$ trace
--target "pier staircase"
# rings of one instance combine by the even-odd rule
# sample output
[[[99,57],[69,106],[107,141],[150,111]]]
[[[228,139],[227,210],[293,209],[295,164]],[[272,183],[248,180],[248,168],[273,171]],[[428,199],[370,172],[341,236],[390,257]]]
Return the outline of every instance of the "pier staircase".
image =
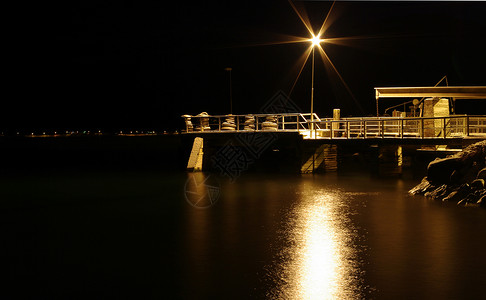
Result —
[[[302,166],[301,169],[301,173],[312,173],[316,169],[324,162],[325,158],[325,153],[324,149],[326,145],[324,144],[320,146],[315,150],[315,151],[309,158]]]
[[[301,169],[301,173],[312,173],[318,169],[327,172],[332,172],[337,171],[338,160],[337,149],[337,145],[323,144],[316,149],[306,162],[302,165]]]
[[[194,140],[193,145],[189,159],[187,166],[187,170],[196,171],[201,171],[202,169],[203,153],[203,138],[197,137]]]

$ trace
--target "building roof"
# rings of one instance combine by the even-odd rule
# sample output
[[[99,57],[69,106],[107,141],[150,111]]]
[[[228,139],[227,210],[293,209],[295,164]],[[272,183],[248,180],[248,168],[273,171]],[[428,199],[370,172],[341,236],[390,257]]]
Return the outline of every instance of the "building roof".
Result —
[[[449,86],[445,87],[383,87],[375,88],[376,94],[376,99],[383,98],[412,98],[435,97],[439,97],[461,99],[486,99],[486,86]]]

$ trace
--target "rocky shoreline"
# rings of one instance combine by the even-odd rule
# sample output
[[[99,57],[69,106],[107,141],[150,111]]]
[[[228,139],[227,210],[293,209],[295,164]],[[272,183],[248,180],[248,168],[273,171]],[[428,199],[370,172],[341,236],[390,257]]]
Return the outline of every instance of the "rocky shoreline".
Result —
[[[455,202],[459,205],[476,206],[486,207],[486,190],[485,186],[486,176],[486,141],[482,141],[466,147],[463,151],[445,158],[438,158],[429,163],[427,170],[427,176],[416,186],[408,192],[413,195],[423,195],[428,198],[441,201],[451,201]]]

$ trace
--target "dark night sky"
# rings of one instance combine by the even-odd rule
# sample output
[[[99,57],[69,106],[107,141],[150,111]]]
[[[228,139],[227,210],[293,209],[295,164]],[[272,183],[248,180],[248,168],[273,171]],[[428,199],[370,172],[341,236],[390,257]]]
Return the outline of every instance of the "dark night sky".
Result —
[[[68,1],[32,8],[13,24],[10,33],[13,37],[8,84],[14,92],[4,94],[0,111],[0,127],[4,130],[39,129],[141,129],[170,130],[182,128],[181,114],[196,114],[203,111],[213,114],[229,113],[228,73],[223,70],[229,66],[233,68],[234,113],[254,113],[279,90],[288,92],[297,74],[295,63],[308,45],[302,44],[254,47],[248,45],[282,40],[280,35],[308,36],[305,28],[287,1],[270,1],[175,2],[157,1]],[[327,73],[321,60],[316,56],[316,74],[315,111],[320,115],[329,116],[334,108],[341,108],[343,116],[374,114],[374,86],[431,86],[447,74],[450,85],[486,85],[486,2],[337,2],[331,15],[333,22],[326,34],[330,37],[370,36],[375,38],[350,40],[347,46],[325,44],[324,48],[362,107],[361,111],[335,75]],[[307,65],[291,96],[292,100],[305,111],[309,111],[310,85],[310,65]],[[331,2],[297,2],[309,15],[316,31],[325,18]]]

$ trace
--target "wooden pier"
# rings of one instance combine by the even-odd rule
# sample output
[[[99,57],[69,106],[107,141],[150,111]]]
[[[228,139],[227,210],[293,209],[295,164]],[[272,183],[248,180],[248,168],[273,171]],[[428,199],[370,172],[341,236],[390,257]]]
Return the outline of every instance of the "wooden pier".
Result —
[[[198,126],[198,130],[188,127],[181,135],[184,141],[185,154],[189,159],[188,168],[192,170],[208,170],[217,171],[214,158],[228,151],[240,156],[243,166],[239,164],[238,169],[255,168],[255,165],[266,165],[261,168],[304,173],[336,170],[342,157],[350,157],[358,153],[376,164],[376,170],[386,170],[387,174],[400,174],[402,167],[412,156],[426,152],[445,153],[452,151],[458,151],[471,144],[486,138],[486,116],[457,115],[446,117],[425,118],[373,117],[365,118],[321,119],[315,114],[314,122],[310,122],[310,114],[271,114],[276,124],[272,130],[261,128],[269,114],[252,115],[255,119],[255,128],[251,130],[244,130],[244,122],[248,119],[248,115],[230,115],[234,120],[235,128],[223,130],[223,124],[229,116],[191,116],[191,122],[198,123],[200,118],[205,118],[203,126]],[[265,145],[257,155],[246,150],[253,148],[253,143]],[[231,151],[225,149],[231,144]],[[204,156],[202,152],[204,142]]]
[[[196,123],[201,123],[203,119],[207,119],[208,125],[205,129],[194,130],[186,125],[186,130],[181,133],[186,134],[226,133],[251,132],[298,132],[305,139],[366,139],[370,138],[393,139],[441,139],[476,138],[482,139],[486,138],[486,115],[456,115],[445,117],[411,117],[407,118],[393,117],[377,117],[333,119],[329,118],[321,119],[314,113],[314,121],[310,121],[310,113],[289,113],[285,114],[226,115],[204,116],[189,116]],[[271,130],[262,128],[264,121],[269,115],[276,118],[276,128]],[[236,125],[233,130],[223,129],[224,118],[233,117]],[[244,120],[249,116],[255,117],[255,129],[249,130],[244,128]]]
[[[486,139],[486,115],[455,115],[455,101],[459,99],[486,99],[486,87],[409,87],[407,88],[375,88],[376,96],[377,116],[379,111],[379,98],[413,97],[422,98],[404,102],[403,106],[411,103],[410,112],[393,111],[393,117],[359,117],[341,118],[339,109],[335,109],[332,118],[320,118],[316,113],[277,113],[237,115],[210,115],[203,113],[195,116],[183,115],[186,127],[182,134],[191,150],[189,168],[206,159],[206,163],[202,162],[202,169],[208,169],[209,164],[206,154],[227,156],[221,149],[228,148],[230,143],[234,151],[243,155],[250,148],[251,162],[259,161],[264,163],[268,161],[275,166],[288,166],[303,173],[312,172],[324,165],[324,169],[334,169],[340,153],[374,153],[372,160],[386,160],[401,168],[405,156],[418,151],[434,151],[438,152],[459,151],[466,146],[475,142]],[[255,156],[252,143],[265,146]],[[207,143],[204,147],[206,155],[202,155],[202,143]]]

